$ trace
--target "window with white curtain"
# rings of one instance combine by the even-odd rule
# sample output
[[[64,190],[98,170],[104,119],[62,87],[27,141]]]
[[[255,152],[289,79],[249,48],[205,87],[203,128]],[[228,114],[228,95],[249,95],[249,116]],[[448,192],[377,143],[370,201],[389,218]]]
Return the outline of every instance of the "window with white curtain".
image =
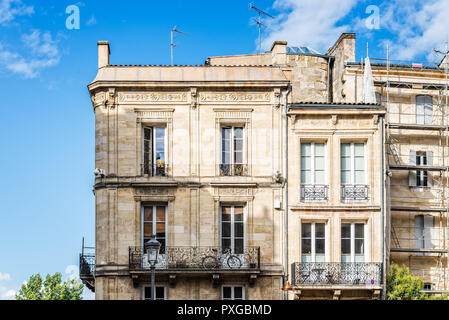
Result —
[[[326,236],[325,223],[301,223],[301,253],[302,251],[301,260],[303,262],[325,262],[326,259],[325,254],[325,248]]]
[[[309,143],[301,143],[301,184],[314,185],[326,185],[326,180],[325,157],[326,159],[325,144],[323,143],[316,143],[313,142]]]
[[[365,172],[365,143],[341,143],[341,185],[366,185]]]
[[[344,263],[365,262],[365,223],[341,223],[341,262]]]

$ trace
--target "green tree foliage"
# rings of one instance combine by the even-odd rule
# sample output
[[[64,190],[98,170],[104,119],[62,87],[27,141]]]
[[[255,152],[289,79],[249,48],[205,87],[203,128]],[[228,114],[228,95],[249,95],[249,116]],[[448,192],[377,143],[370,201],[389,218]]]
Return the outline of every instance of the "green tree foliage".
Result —
[[[27,283],[22,285],[19,292],[16,296],[16,300],[82,300],[83,284],[82,285],[78,279],[69,279],[62,283],[62,277],[61,273],[56,273],[53,275],[47,275],[44,281],[39,272],[38,274],[32,275]]]
[[[406,267],[403,268],[395,264],[392,264],[388,273],[386,286],[387,292],[387,300],[448,300],[448,295],[434,296],[429,296],[422,292],[424,284],[420,277],[415,276],[411,275],[409,269]]]

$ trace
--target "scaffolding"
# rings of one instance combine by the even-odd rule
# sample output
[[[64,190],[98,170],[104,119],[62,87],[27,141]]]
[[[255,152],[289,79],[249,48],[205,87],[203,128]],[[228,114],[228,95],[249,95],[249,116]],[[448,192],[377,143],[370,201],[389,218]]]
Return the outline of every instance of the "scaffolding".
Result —
[[[445,69],[434,67],[424,67],[422,63],[412,63],[410,67],[415,72],[423,71],[444,72],[444,83],[429,80],[424,74],[420,75],[421,79],[403,80],[397,75],[392,82],[389,54],[387,47],[387,59],[371,59],[386,61],[386,68],[385,79],[375,79],[375,87],[380,87],[381,95],[381,102],[385,103],[386,111],[386,167],[388,175],[396,175],[400,176],[403,171],[429,179],[433,180],[431,187],[427,186],[427,179],[425,186],[415,186],[425,191],[420,194],[403,192],[404,179],[392,179],[398,184],[389,184],[390,195],[389,200],[391,237],[390,250],[390,260],[393,254],[407,254],[409,259],[409,266],[413,274],[422,276],[424,282],[435,284],[436,292],[448,292],[448,283],[447,266],[449,242],[447,238],[449,230],[448,226],[449,206],[448,200],[449,172],[448,79],[448,59],[443,60]],[[401,97],[413,95],[421,95],[423,91],[431,92],[433,102],[436,95],[436,108],[432,107],[432,115],[426,115],[425,121],[418,121],[417,111],[411,112],[414,106],[409,102],[402,102]],[[409,151],[404,153],[404,149],[419,148],[421,141],[424,151],[431,140],[436,142],[432,146],[436,154],[431,154],[436,163],[414,163],[410,161],[413,155]],[[420,228],[416,226],[415,215],[431,215],[437,218],[438,226]],[[422,264],[425,259],[435,264],[428,267],[416,268],[412,259],[418,259]],[[396,106],[392,106],[390,95],[396,96]],[[397,224],[391,224],[392,220],[401,221]],[[399,68],[397,64],[392,68]],[[391,206],[393,198],[395,203]],[[406,108],[401,108],[404,103]]]

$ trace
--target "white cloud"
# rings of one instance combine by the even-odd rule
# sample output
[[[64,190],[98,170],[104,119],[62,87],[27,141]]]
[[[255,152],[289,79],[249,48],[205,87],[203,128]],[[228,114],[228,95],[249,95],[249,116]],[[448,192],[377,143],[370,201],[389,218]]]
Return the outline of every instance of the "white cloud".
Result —
[[[74,265],[68,265],[65,270],[65,272],[68,276],[69,279],[75,279],[79,278],[79,270],[78,266]]]
[[[29,34],[24,34],[21,39],[27,52],[26,56],[20,54],[14,51],[9,50],[0,43],[0,66],[14,73],[19,74],[26,78],[34,78],[39,75],[40,70],[53,66],[59,63],[60,57],[60,53],[56,43],[49,32],[42,32],[38,30],[34,30]]]
[[[411,59],[423,55],[429,60],[433,60],[432,48],[441,48],[448,37],[449,5],[449,1],[445,0],[430,0],[424,1],[413,0],[405,2],[405,1],[396,0],[388,3],[381,8],[381,20],[382,26],[397,36],[394,42],[390,42],[390,49],[391,55],[399,59]]]
[[[9,273],[1,273],[0,271],[0,281],[6,281],[11,280],[11,277]]]
[[[18,16],[31,15],[35,12],[33,6],[29,6],[25,5],[19,0],[0,0],[0,24],[4,24],[13,20]]]
[[[265,24],[268,24],[268,29],[264,32],[268,32],[268,36],[264,37],[262,45],[265,49],[269,49],[274,40],[283,40],[288,41],[289,45],[295,46],[302,45],[306,45],[324,53],[337,39],[340,34],[349,30],[349,25],[338,25],[357,4],[358,0],[342,0],[338,1],[332,0],[324,0],[320,1],[314,0],[276,0],[273,6],[280,11],[283,12],[274,19],[265,19]]]
[[[14,287],[10,286],[0,286],[0,300],[14,300],[18,289]]]

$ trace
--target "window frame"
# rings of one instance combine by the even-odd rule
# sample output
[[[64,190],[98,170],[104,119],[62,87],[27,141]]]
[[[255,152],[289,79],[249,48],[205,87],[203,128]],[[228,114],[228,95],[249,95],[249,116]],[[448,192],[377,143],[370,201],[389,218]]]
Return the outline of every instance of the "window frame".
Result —
[[[431,95],[416,95],[415,98],[415,108],[416,124],[428,125],[432,124],[433,120],[433,113],[434,109],[433,106],[433,96]],[[430,121],[427,120],[429,116],[426,112],[426,103],[423,104],[423,112],[422,114],[418,114],[418,99],[420,99],[420,98],[424,99],[426,98],[430,98],[431,113],[430,114]],[[419,117],[422,117],[422,122],[418,122]]]
[[[231,253],[234,254],[240,254],[235,252],[235,217],[234,215],[235,211],[235,207],[243,207],[243,248],[243,255],[246,250],[246,243],[247,239],[246,232],[246,221],[247,209],[246,211],[247,206],[244,204],[225,203],[221,203],[219,207],[219,222],[220,226],[219,233],[219,242],[220,252],[223,252],[223,248],[222,244],[223,238],[223,218],[222,220],[223,214],[223,210],[222,212],[223,207],[231,207],[230,235],[231,245]]]
[[[366,263],[367,261],[368,254],[367,250],[368,246],[367,245],[368,225],[366,222],[354,221],[342,221],[340,225],[340,261],[343,263]],[[363,262],[355,261],[355,255],[356,257],[355,248],[355,240],[360,238],[355,238],[355,225],[363,225],[363,233],[364,231],[363,238]],[[350,224],[350,255],[349,253],[350,258],[350,262],[343,262],[342,255],[343,257],[342,246],[342,242],[343,238],[342,229],[344,224]],[[348,239],[347,237],[343,239]]]
[[[303,239],[305,239],[303,236],[302,229],[302,225],[305,224],[311,224],[311,236],[310,238],[311,242],[311,246],[310,255],[311,259],[307,262],[314,263],[316,263],[316,238],[317,240],[316,233],[316,224],[324,224],[324,262],[328,261],[328,249],[327,244],[328,246],[328,241],[329,233],[327,229],[328,225],[327,221],[301,221],[300,225],[301,229],[300,240],[300,248],[301,262],[306,262],[308,261],[303,261]]]
[[[428,171],[426,170],[416,170],[416,186],[419,187],[428,187],[429,185],[429,178]],[[416,165],[418,165],[423,166],[428,165],[427,152],[425,151],[416,151]],[[421,163],[421,162],[425,162],[426,163]]]
[[[142,172],[144,175],[155,176],[162,176],[156,174],[156,169],[157,163],[156,156],[157,150],[156,152],[157,141],[156,132],[157,128],[164,128],[164,172],[167,176],[168,156],[168,129],[166,124],[162,124],[143,125],[141,134],[142,138]],[[145,171],[145,164],[146,166],[145,157],[145,145],[146,141],[145,136],[145,129],[149,129],[150,127],[152,131],[152,156],[151,154],[152,161],[152,165],[151,174]]]
[[[246,164],[246,154],[245,150],[246,144],[246,139],[245,126],[243,125],[221,125],[220,128],[220,164],[235,165],[239,164],[243,165]],[[242,151],[241,149],[242,157],[242,162],[238,164],[235,160],[235,144],[234,146],[235,140],[235,128],[241,128],[242,130]],[[223,129],[231,129],[230,146],[229,155],[230,153],[230,163],[225,163],[223,159],[223,151],[224,153],[223,144]]]
[[[222,300],[227,301],[242,301],[246,300],[246,290],[245,285],[222,285],[221,292],[221,296]],[[235,299],[235,288],[237,287],[241,287],[242,289],[242,299]],[[229,299],[225,299],[224,296],[224,288],[231,288],[231,298]]]
[[[305,142],[300,142],[300,155],[299,159],[300,173],[300,184],[303,185],[327,185],[328,183],[327,157],[328,159],[327,150],[327,143],[325,142],[309,142],[303,141]],[[316,180],[315,159],[316,158],[315,147],[316,144],[322,144],[324,147],[324,183],[322,184],[317,184],[315,180]],[[310,162],[310,170],[311,182],[309,183],[304,183],[302,180],[302,172],[307,170],[303,170],[302,165],[302,160],[303,156],[302,151],[302,145],[305,144],[309,144],[311,145]]]
[[[342,186],[349,185],[368,185],[367,180],[368,182],[367,169],[367,152],[366,154],[367,146],[367,142],[341,142],[340,145],[340,183]],[[355,144],[363,144],[364,171],[363,177],[364,179],[364,183],[360,184],[356,184],[355,181],[356,176],[355,174],[356,170],[355,169],[356,163],[355,148]],[[343,183],[343,177],[342,173],[343,171],[341,163],[342,159],[342,145],[344,144],[349,144],[350,146],[350,162],[351,166],[350,171],[350,183]]]
[[[156,237],[157,219],[156,221],[157,215],[156,207],[161,206],[165,206],[165,228],[164,232],[165,236],[165,248],[167,248],[168,244],[168,204],[166,203],[142,203],[141,206],[141,245],[142,249],[144,247],[145,239],[145,233],[144,229],[145,221],[145,215],[144,213],[145,207],[152,207],[153,213],[153,224],[152,222],[153,233]]]
[[[151,291],[151,285],[146,285],[142,286],[142,300],[147,301],[151,301],[151,294],[149,298],[147,298],[145,296],[145,290],[146,288],[150,288]],[[164,298],[162,299],[157,299],[156,297],[156,300],[167,300],[167,287],[164,285],[155,285],[155,292],[157,292],[157,288],[163,288],[164,290]]]

